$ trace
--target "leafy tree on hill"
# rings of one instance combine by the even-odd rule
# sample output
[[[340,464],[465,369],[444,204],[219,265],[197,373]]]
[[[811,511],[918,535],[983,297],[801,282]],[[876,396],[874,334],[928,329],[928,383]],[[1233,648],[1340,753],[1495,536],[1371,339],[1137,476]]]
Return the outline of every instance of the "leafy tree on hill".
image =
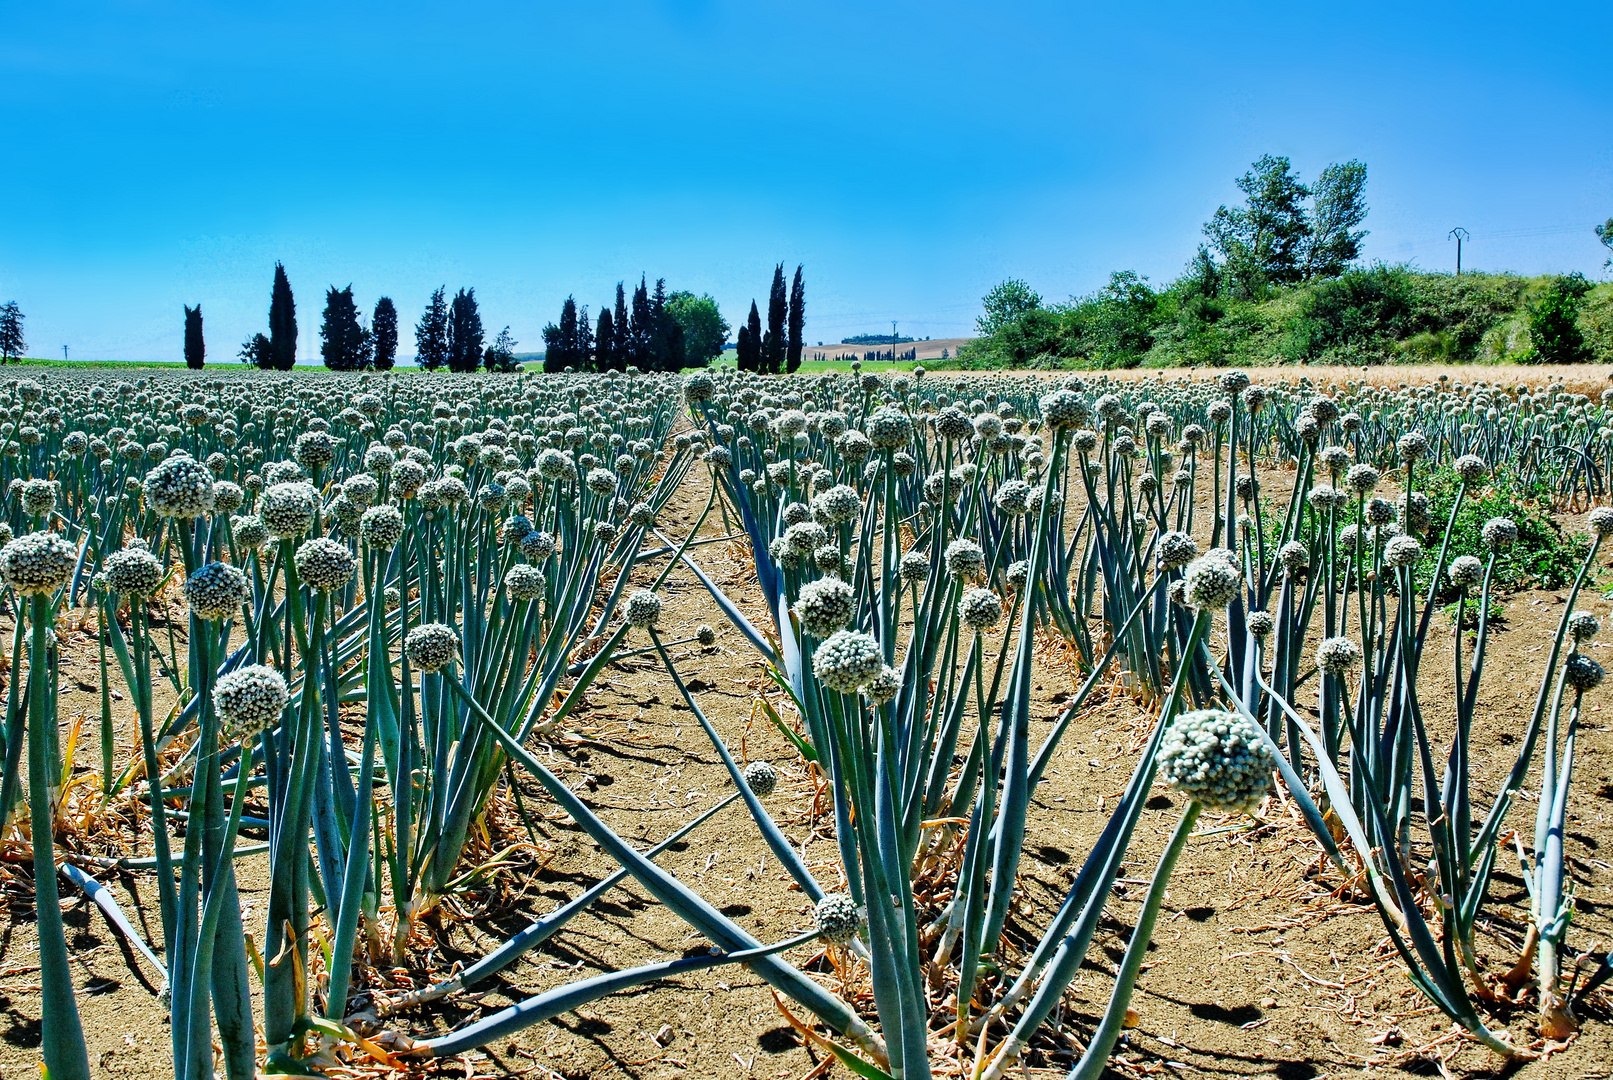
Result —
[[[193,308],[188,305],[184,306],[184,329],[183,354],[187,368],[200,369],[204,367],[205,359],[205,350],[202,313],[199,304]]]
[[[371,319],[371,332],[373,339],[373,363],[376,370],[388,370],[394,367],[398,344],[398,314],[394,302],[388,297],[383,296],[378,300]]]
[[[1595,234],[1603,245],[1613,252],[1613,217],[1610,217],[1607,221],[1595,227]],[[1613,268],[1613,253],[1608,258],[1604,263],[1604,268]]]
[[[371,352],[370,332],[361,325],[350,285],[340,290],[332,286],[328,288],[320,333],[322,343],[321,353],[325,366],[333,370],[344,371],[360,370],[369,363]]]
[[[1576,319],[1578,303],[1592,287],[1584,277],[1577,273],[1555,278],[1529,312],[1529,325],[1532,347],[1529,359],[1543,363],[1579,363],[1588,361],[1590,357]]]
[[[238,352],[237,357],[241,362],[262,369],[272,368],[273,363],[272,345],[269,338],[261,333],[255,333],[246,339]]]
[[[795,373],[800,367],[802,358],[804,321],[804,286],[802,265],[798,265],[794,275],[789,302],[788,321],[788,336],[786,352],[786,372]]]
[[[993,335],[1028,313],[1042,307],[1042,297],[1021,279],[1009,279],[1002,282],[988,293],[983,300],[984,314],[977,319],[976,326],[982,335]]]
[[[1360,256],[1361,242],[1368,233],[1357,228],[1365,218],[1368,210],[1363,198],[1368,173],[1364,163],[1354,160],[1341,164],[1330,164],[1323,171],[1312,189],[1311,230],[1304,247],[1304,258],[1301,273],[1303,281],[1339,276]]]
[[[447,361],[449,370],[458,373],[468,373],[476,371],[483,359],[484,331],[473,289],[462,288],[456,294],[449,308]]]
[[[293,293],[282,263],[276,262],[269,314],[269,330],[271,366],[278,370],[290,370],[294,367],[296,359],[298,331]]]
[[[776,268],[770,292],[767,328],[762,338],[761,372],[776,375],[782,371],[787,345],[785,324],[787,316],[787,297],[782,262]]]
[[[668,296],[666,303],[667,312],[683,331],[685,364],[691,366],[705,366],[721,354],[731,328],[721,314],[715,299],[706,293],[698,297],[689,291],[677,291]]]
[[[1247,199],[1246,207],[1220,207],[1203,229],[1241,296],[1259,297],[1266,288],[1337,275],[1358,257],[1365,232],[1356,228],[1365,218],[1366,165],[1357,161],[1328,165],[1313,188],[1302,183],[1286,157],[1265,155],[1236,183]]]
[[[417,349],[417,365],[428,370],[436,370],[448,363],[448,337],[449,317],[445,286],[440,286],[433,294],[415,330]]]

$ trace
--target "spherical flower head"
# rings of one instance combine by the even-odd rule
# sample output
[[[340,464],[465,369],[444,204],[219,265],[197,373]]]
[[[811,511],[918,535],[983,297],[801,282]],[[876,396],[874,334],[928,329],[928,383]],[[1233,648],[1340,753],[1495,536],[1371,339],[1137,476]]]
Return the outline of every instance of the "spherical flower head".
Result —
[[[862,501],[855,488],[844,484],[831,487],[817,495],[812,501],[810,509],[813,518],[826,526],[833,526],[854,520],[861,513]]]
[[[820,937],[833,944],[844,945],[852,941],[857,935],[863,923],[863,916],[855,901],[846,894],[828,894],[818,901],[814,911],[814,922]]]
[[[994,500],[997,510],[1005,515],[1018,516],[1028,512],[1031,490],[1030,485],[1021,480],[1008,480],[998,487]]]
[[[1184,575],[1186,602],[1192,607],[1208,611],[1222,610],[1236,597],[1243,584],[1243,575],[1234,555],[1226,549],[1213,549],[1188,564]]]
[[[1584,653],[1572,652],[1565,662],[1563,675],[1564,681],[1569,687],[1581,693],[1592,690],[1600,685],[1604,677],[1604,670],[1598,662]]]
[[[967,414],[955,406],[948,406],[935,415],[932,423],[937,435],[944,440],[953,441],[965,440],[971,438],[975,430]]]
[[[1041,417],[1045,425],[1054,431],[1072,430],[1081,426],[1090,415],[1090,410],[1079,394],[1072,390],[1061,388],[1039,398],[1038,406]]]
[[[1309,563],[1309,551],[1305,544],[1299,541],[1289,541],[1280,548],[1277,554],[1278,561],[1289,574],[1296,574],[1306,569]]]
[[[335,460],[337,445],[333,437],[322,431],[308,431],[299,435],[295,441],[292,455],[298,464],[311,472],[329,464]]]
[[[1157,559],[1161,569],[1170,570],[1185,566],[1199,556],[1198,545],[1191,535],[1185,532],[1173,530],[1160,535],[1157,551]]]
[[[342,486],[342,492],[349,501],[361,509],[367,508],[372,505],[379,494],[379,484],[373,476],[361,473],[348,479]]]
[[[215,484],[214,495],[214,512],[220,514],[230,514],[241,507],[244,502],[245,494],[242,488],[234,483],[227,481],[219,481]]]
[[[1396,505],[1401,519],[1409,531],[1420,531],[1427,528],[1431,519],[1432,505],[1427,495],[1419,491],[1402,494]]]
[[[270,535],[260,516],[248,515],[231,517],[231,531],[237,545],[247,551],[255,551],[261,549],[270,540]]]
[[[862,692],[876,705],[883,705],[894,699],[900,688],[900,675],[893,667],[882,665],[879,672],[862,687]]]
[[[1089,429],[1082,428],[1075,431],[1072,437],[1072,445],[1080,454],[1089,454],[1097,448],[1099,441],[1098,433]]]
[[[1588,527],[1598,539],[1604,539],[1613,534],[1613,507],[1597,507],[1591,511],[1588,517]]]
[[[1345,637],[1332,637],[1321,642],[1317,649],[1316,660],[1319,668],[1325,672],[1339,678],[1346,676],[1358,663],[1361,656],[1359,646],[1352,640]]]
[[[815,638],[825,639],[846,626],[854,613],[854,594],[851,586],[838,578],[822,578],[802,586],[795,608],[803,630]]]
[[[278,671],[265,665],[253,664],[236,669],[219,678],[213,692],[215,706],[224,723],[224,739],[225,743],[246,742],[278,722],[290,700],[287,684]]]
[[[1398,519],[1394,504],[1385,499],[1379,497],[1375,497],[1367,501],[1364,512],[1365,519],[1369,524],[1374,526],[1392,523]]]
[[[1028,580],[1029,572],[1029,560],[1017,560],[1011,563],[1005,572],[1005,579],[1010,587],[1017,590],[1023,588]]]
[[[1002,616],[1001,601],[995,593],[986,588],[971,588],[964,593],[959,602],[958,611],[960,619],[977,634],[988,631],[997,625]]]
[[[1222,392],[1230,397],[1240,393],[1250,385],[1250,379],[1243,371],[1235,369],[1223,373],[1219,376],[1218,384]]]
[[[951,542],[946,549],[945,558],[947,573],[960,580],[974,580],[983,574],[985,567],[984,553],[978,544],[968,539],[959,539]]]
[[[45,516],[53,512],[57,502],[57,485],[51,481],[42,479],[29,479],[22,484],[20,495],[20,502],[25,513],[32,516]]]
[[[768,762],[758,760],[748,763],[742,771],[742,778],[751,792],[759,798],[766,798],[775,791],[779,780],[778,771]]]
[[[195,616],[205,621],[218,621],[240,614],[242,606],[252,598],[251,586],[244,573],[233,565],[213,561],[201,567],[188,577],[182,589],[188,605]]]
[[[401,540],[404,529],[404,518],[396,506],[384,504],[366,509],[360,518],[358,532],[362,541],[372,549],[378,551],[391,550]]]
[[[507,546],[514,546],[518,547],[522,539],[533,530],[532,522],[525,515],[517,513],[512,515],[503,522],[499,529],[501,543]]]
[[[552,482],[563,479],[573,471],[573,464],[566,454],[556,448],[549,448],[542,451],[536,459],[536,467],[543,479]]]
[[[1483,565],[1477,557],[1465,555],[1454,558],[1446,571],[1451,583],[1459,588],[1465,588],[1478,584],[1483,576]]]
[[[869,416],[864,426],[867,438],[874,448],[884,450],[897,450],[912,441],[913,431],[912,423],[908,416],[900,410],[890,406],[882,406]]]
[[[686,377],[683,384],[683,393],[686,401],[691,405],[705,402],[711,400],[715,392],[715,381],[709,373],[697,372]]]
[[[523,557],[533,564],[542,563],[552,556],[557,548],[553,535],[543,531],[535,530],[524,535],[519,543]]]
[[[854,464],[863,460],[872,452],[874,446],[870,439],[860,431],[852,429],[845,432],[835,440],[836,451],[845,459]]]
[[[649,630],[655,626],[661,613],[662,603],[661,598],[651,590],[640,589],[629,595],[624,608],[624,618],[629,626],[638,630]]]
[[[78,548],[57,534],[42,530],[9,540],[0,551],[0,571],[9,585],[21,595],[52,593],[66,582],[72,574],[78,559]]]
[[[148,506],[159,516],[190,519],[206,516],[214,510],[215,482],[212,472],[182,451],[173,454],[148,472],[143,486]]]
[[[1411,431],[1403,435],[1397,440],[1396,449],[1399,459],[1406,464],[1411,464],[1427,456],[1429,447],[1427,438],[1421,432]]]
[[[1228,421],[1232,414],[1232,407],[1229,401],[1217,400],[1209,405],[1206,409],[1206,418],[1212,426],[1218,426]]]
[[[1514,521],[1505,517],[1495,517],[1488,520],[1482,528],[1482,536],[1487,546],[1492,550],[1499,550],[1509,547],[1518,539],[1518,527]]]
[[[281,539],[294,539],[307,533],[312,527],[319,502],[319,495],[309,483],[301,481],[274,484],[267,488],[257,502],[258,514],[271,535]]]
[[[728,468],[732,463],[732,453],[726,446],[714,445],[705,453],[705,460],[714,467]]]
[[[1600,629],[1600,622],[1597,616],[1590,612],[1580,611],[1571,615],[1567,621],[1567,631],[1576,645],[1585,643],[1593,639]]]
[[[586,484],[591,492],[599,496],[607,496],[613,494],[617,487],[617,476],[609,470],[598,466],[588,472],[586,478]]]
[[[1350,467],[1345,476],[1345,484],[1359,495],[1365,495],[1374,490],[1378,483],[1380,478],[1378,471],[1370,465],[1362,464],[1357,464]]]
[[[1387,542],[1384,549],[1384,562],[1391,567],[1411,567],[1422,559],[1424,553],[1422,545],[1416,538],[1410,535],[1403,534],[1394,537]]]
[[[129,597],[148,597],[155,593],[165,575],[165,570],[159,559],[145,546],[130,546],[109,555],[104,564],[108,587],[116,592]]]
[[[713,627],[707,624],[701,624],[696,631],[696,638],[697,642],[700,646],[709,648],[715,644],[717,636],[716,632]]]
[[[426,623],[409,631],[404,640],[404,652],[413,666],[424,672],[435,672],[447,666],[454,660],[459,648],[459,637],[451,627],[442,623]]]
[[[366,450],[363,463],[366,472],[379,476],[389,472],[397,460],[395,452],[388,446],[383,443],[372,443]]]
[[[798,556],[808,556],[819,547],[829,543],[830,539],[826,530],[814,522],[809,521],[789,526],[786,530],[783,538],[790,549]]]
[[[1158,757],[1160,774],[1167,785],[1214,811],[1250,813],[1257,809],[1270,788],[1272,771],[1276,768],[1276,759],[1253,724],[1240,714],[1213,709],[1185,712],[1175,719],[1161,741]]]
[[[402,593],[396,586],[386,586],[382,592],[382,597],[384,609],[389,612],[397,609],[402,604]]]
[[[419,462],[406,458],[399,460],[393,465],[390,474],[394,497],[406,499],[414,497],[425,483],[427,479],[427,470]]]
[[[1307,404],[1307,408],[1320,424],[1330,423],[1338,417],[1339,413],[1337,403],[1330,397],[1323,395],[1315,398]]]
[[[517,601],[530,601],[543,596],[545,589],[545,577],[534,565],[519,563],[511,566],[504,577],[510,597]]]
[[[477,502],[480,507],[489,513],[496,513],[503,508],[507,501],[507,493],[503,485],[496,482],[491,481],[482,485],[477,494]]]
[[[647,529],[654,528],[656,518],[654,509],[647,502],[640,502],[633,505],[629,511],[628,520],[632,525]]]
[[[813,669],[818,680],[830,689],[845,694],[855,693],[859,687],[878,675],[884,665],[878,644],[870,635],[841,629],[817,646],[813,656]]]
[[[303,542],[297,549],[295,555],[296,568],[304,583],[317,591],[330,592],[344,587],[353,577],[356,570],[356,559],[344,544],[327,537],[318,537]]]
[[[910,550],[903,555],[899,562],[898,573],[904,583],[913,586],[923,583],[928,578],[930,570],[930,559],[926,553],[916,550]]]
[[[1254,611],[1249,614],[1246,623],[1249,633],[1259,641],[1264,641],[1275,628],[1274,617],[1267,611]]]
[[[1465,484],[1471,484],[1478,483],[1488,478],[1490,471],[1488,464],[1480,457],[1470,454],[1458,457],[1454,463],[1454,468],[1461,481]]]

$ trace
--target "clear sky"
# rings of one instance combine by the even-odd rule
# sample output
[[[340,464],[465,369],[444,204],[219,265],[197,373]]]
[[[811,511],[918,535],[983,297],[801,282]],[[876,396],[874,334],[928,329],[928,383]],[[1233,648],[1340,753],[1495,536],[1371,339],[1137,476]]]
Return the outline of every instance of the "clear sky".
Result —
[[[1170,279],[1193,254],[1208,214],[1237,195],[1232,181],[1261,153],[1287,154],[1307,180],[1329,162],[1358,157],[1370,166],[1367,257],[1445,269],[1454,263],[1451,226],[1470,230],[1469,268],[1603,273],[1593,225],[1613,214],[1613,3],[946,3],[617,0],[610,3],[90,3],[0,0],[0,297],[24,308],[31,354],[91,359],[180,359],[183,303],[203,304],[210,362],[231,362],[243,337],[264,328],[273,263],[283,259],[298,298],[302,358],[316,358],[324,287],[352,283],[361,308],[391,294],[405,323],[401,352],[413,354],[412,326],[433,287],[475,285],[490,336],[504,325],[530,350],[569,292],[596,311],[620,279],[666,276],[670,287],[712,292],[732,323],[766,293],[774,262],[806,265],[809,342],[880,330],[939,337],[969,333],[983,293],[1003,277],[1022,276],[1051,300],[1096,289],[1115,268]]]

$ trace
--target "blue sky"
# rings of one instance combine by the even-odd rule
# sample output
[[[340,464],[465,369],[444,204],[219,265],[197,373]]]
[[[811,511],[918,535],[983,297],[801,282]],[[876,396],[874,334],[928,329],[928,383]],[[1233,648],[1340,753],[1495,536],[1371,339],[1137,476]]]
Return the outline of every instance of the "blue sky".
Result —
[[[1370,166],[1367,257],[1447,269],[1454,261],[1451,226],[1470,229],[1469,268],[1602,273],[1593,225],[1613,213],[1613,4],[1222,4],[695,2],[376,4],[0,3],[0,296],[23,306],[32,354],[91,359],[179,359],[183,303],[203,303],[211,362],[230,362],[245,335],[264,328],[273,262],[283,259],[298,295],[302,357],[315,358],[323,287],[351,283],[362,307],[391,294],[409,326],[437,284],[476,286],[490,334],[507,323],[526,350],[569,292],[596,311],[620,279],[666,276],[670,286],[714,293],[731,322],[766,292],[774,262],[806,264],[809,342],[890,328],[937,337],[969,333],[981,294],[1006,276],[1024,277],[1051,300],[1096,289],[1115,268],[1170,279],[1192,255],[1207,215],[1237,194],[1232,181],[1261,153],[1287,154],[1307,179],[1329,162],[1358,157]]]

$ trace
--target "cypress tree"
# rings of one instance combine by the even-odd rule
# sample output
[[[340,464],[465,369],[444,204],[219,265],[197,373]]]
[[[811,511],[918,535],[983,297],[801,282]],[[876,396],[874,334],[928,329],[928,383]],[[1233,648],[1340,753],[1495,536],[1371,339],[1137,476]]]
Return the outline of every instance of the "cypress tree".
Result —
[[[351,284],[343,289],[328,287],[320,332],[321,342],[321,353],[325,366],[333,370],[346,371],[357,370],[365,364],[368,354],[367,333],[360,324]]]
[[[398,343],[398,315],[393,300],[384,296],[377,302],[371,321],[371,330],[373,337],[373,361],[376,370],[388,370],[394,367]]]
[[[762,339],[762,356],[761,371],[770,374],[778,374],[782,371],[786,348],[786,332],[787,298],[782,262],[776,266],[770,293],[767,329]]]
[[[614,335],[612,346],[613,370],[625,370],[629,362],[630,344],[630,322],[623,283],[618,281],[612,322]]]
[[[184,305],[184,340],[183,351],[186,367],[193,369],[200,369],[204,367],[205,355],[202,314],[199,304],[192,308]]]
[[[272,350],[269,338],[261,333],[256,333],[246,339],[237,355],[240,361],[254,367],[265,369],[272,367]]]
[[[568,367],[576,368],[582,361],[575,354],[577,339],[577,309],[573,296],[568,296],[563,305],[559,324],[549,323],[544,329],[545,350],[544,371],[551,373],[561,372]]]
[[[755,372],[760,371],[762,336],[760,315],[754,298],[746,322],[741,328],[736,339],[736,364],[740,370]]]
[[[576,365],[579,371],[595,370],[593,358],[595,345],[592,325],[586,305],[582,305],[577,308],[576,321],[576,329],[572,347],[573,355],[576,359]]]
[[[612,311],[609,305],[604,305],[601,310],[598,318],[595,336],[595,369],[602,372],[614,369],[616,340]]]
[[[627,364],[642,370],[651,370],[650,346],[652,325],[649,296],[645,277],[641,276],[641,284],[634,290],[630,320],[630,331],[628,337]]]
[[[428,370],[436,370],[447,363],[448,353],[448,308],[444,286],[440,286],[432,295],[427,307],[415,331],[417,347],[417,365]]]
[[[801,365],[803,345],[804,315],[804,291],[803,268],[799,263],[794,275],[790,297],[788,315],[788,336],[786,352],[786,372],[795,373]]]
[[[282,263],[277,261],[272,289],[269,319],[272,366],[278,370],[290,370],[294,367],[296,358],[298,329],[296,320],[294,296]]]
[[[448,324],[448,366],[451,371],[465,373],[475,372],[483,361],[484,331],[473,289],[461,288],[450,305]]]

